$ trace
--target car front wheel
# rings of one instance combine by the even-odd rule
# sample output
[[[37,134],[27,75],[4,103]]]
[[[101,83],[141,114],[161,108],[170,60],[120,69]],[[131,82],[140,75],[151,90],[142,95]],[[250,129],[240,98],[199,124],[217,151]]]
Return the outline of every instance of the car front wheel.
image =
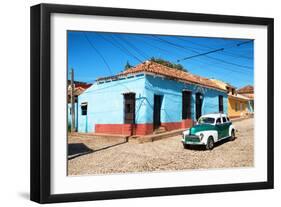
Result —
[[[209,137],[207,142],[206,149],[208,150],[212,150],[214,147],[214,141],[212,137]]]
[[[183,144],[184,149],[189,149],[190,147],[191,146],[187,144]]]

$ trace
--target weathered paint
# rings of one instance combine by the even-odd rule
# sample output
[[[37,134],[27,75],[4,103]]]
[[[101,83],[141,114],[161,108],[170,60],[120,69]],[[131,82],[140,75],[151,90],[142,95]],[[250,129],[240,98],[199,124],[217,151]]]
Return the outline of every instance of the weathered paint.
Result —
[[[230,118],[234,118],[244,116],[249,112],[249,101],[247,100],[240,99],[229,96],[228,101],[228,114]]]
[[[94,84],[78,97],[78,132],[85,132],[116,133],[128,134],[132,131],[136,134],[148,134],[153,132],[153,115],[154,95],[162,95],[161,116],[161,125],[165,127],[169,130],[181,128],[186,128],[192,126],[193,121],[195,118],[195,93],[199,92],[203,94],[202,116],[204,114],[218,112],[219,108],[218,103],[218,96],[223,95],[224,111],[227,114],[227,96],[226,92],[181,82],[147,74],[141,74],[143,75],[134,76],[120,80],[110,81],[100,84],[96,83]],[[133,126],[124,125],[124,117],[123,94],[127,92],[133,92],[136,94],[135,117],[135,125]],[[191,119],[182,120],[182,90],[189,90],[192,92],[191,109]],[[88,102],[88,111],[86,116],[81,115],[81,103],[85,102]]]

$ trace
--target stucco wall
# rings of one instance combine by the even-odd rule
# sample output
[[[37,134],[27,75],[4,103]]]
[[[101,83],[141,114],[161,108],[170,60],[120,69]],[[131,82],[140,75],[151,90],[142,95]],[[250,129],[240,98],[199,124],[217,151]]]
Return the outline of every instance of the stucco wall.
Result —
[[[94,84],[78,97],[78,132],[95,132],[97,126],[102,125],[110,128],[115,127],[114,131],[120,133],[124,132],[117,129],[120,128],[120,124],[124,124],[123,93],[129,92],[133,92],[136,94],[135,121],[138,126],[137,130],[143,131],[152,130],[150,125],[150,129],[143,125],[153,124],[153,116],[154,94],[163,96],[161,110],[161,123],[181,123],[182,119],[182,90],[185,89],[192,91],[191,110],[191,116],[192,120],[195,120],[195,95],[198,91],[203,94],[202,114],[218,112],[219,108],[218,103],[218,96],[223,95],[224,111],[227,114],[227,97],[226,93],[218,90],[201,87],[193,84],[189,84],[146,74],[146,75],[139,76],[116,81],[112,81],[100,84]],[[81,103],[87,102],[88,106],[87,115],[81,115]],[[171,127],[178,127],[179,125]]]
[[[248,101],[246,100],[242,100],[230,97],[229,98],[228,105],[228,109],[229,117],[232,118],[240,117],[246,115],[246,112],[247,114],[249,108],[248,107]],[[237,103],[237,107],[236,106]],[[237,110],[235,109],[237,108]]]
[[[149,107],[147,107],[146,119],[148,123],[153,123],[153,100],[154,94],[163,95],[162,105],[161,112],[161,122],[180,122],[182,119],[182,90],[184,89],[192,91],[191,110],[192,114],[191,115],[193,120],[195,120],[195,95],[198,91],[203,94],[202,115],[209,113],[219,112],[218,98],[219,94],[223,96],[224,113],[228,114],[227,113],[227,93],[219,91],[194,85],[195,84],[188,84],[155,76],[146,75],[145,89],[145,96]]]
[[[95,132],[95,124],[123,124],[124,119],[123,108],[123,93],[130,92],[136,92],[136,123],[144,123],[145,121],[144,117],[145,111],[143,108],[144,80],[144,76],[138,76],[140,77],[129,78],[121,80],[108,82],[101,84],[94,84],[78,97],[78,132]],[[81,109],[80,105],[84,102],[88,102],[88,108],[86,117],[81,115]]]

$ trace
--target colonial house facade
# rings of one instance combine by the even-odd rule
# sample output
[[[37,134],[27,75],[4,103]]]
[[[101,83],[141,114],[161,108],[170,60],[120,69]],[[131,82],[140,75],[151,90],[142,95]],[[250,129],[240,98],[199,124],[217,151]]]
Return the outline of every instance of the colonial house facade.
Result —
[[[90,87],[93,84],[86,83],[84,82],[74,81],[73,86],[74,84],[74,111],[77,112],[78,110],[78,96],[83,93],[86,89]],[[68,115],[67,119],[68,129],[72,128],[71,127],[71,83],[68,79],[67,86],[67,97],[68,111]],[[76,130],[78,126],[78,115],[79,114],[75,113],[75,126]]]
[[[100,78],[90,87],[78,96],[77,127],[77,132],[83,132],[131,135],[143,135],[150,134],[161,127],[168,131],[171,130],[191,127],[196,120],[203,114],[219,112],[228,113],[228,97],[227,90],[220,87],[215,83],[209,79],[198,76],[190,73],[167,67],[151,61],[147,61],[132,68],[126,70],[114,76],[108,77]]]
[[[249,106],[250,108],[249,109],[252,114],[254,111],[254,87],[250,85],[248,85],[246,86],[241,88],[237,90],[237,93],[248,98],[249,100],[250,105]]]
[[[235,87],[229,84],[219,80],[214,79],[210,79],[222,88],[227,90],[228,98],[228,116],[231,118],[238,118],[247,116],[254,111],[251,103],[251,98],[243,94],[239,94]]]

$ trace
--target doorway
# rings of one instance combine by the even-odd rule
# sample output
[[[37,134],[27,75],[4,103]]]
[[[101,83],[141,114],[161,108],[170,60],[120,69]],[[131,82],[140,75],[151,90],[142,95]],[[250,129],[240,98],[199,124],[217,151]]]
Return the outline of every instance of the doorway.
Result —
[[[135,93],[128,93],[124,94],[124,123],[127,124],[135,124]]]
[[[224,112],[223,107],[224,109],[223,104],[223,96],[221,95],[219,95],[219,112],[222,113]]]
[[[188,119],[192,118],[191,117],[191,91],[182,91],[182,118],[183,120]]]
[[[196,120],[197,120],[201,117],[202,113],[202,107],[203,99],[203,95],[200,93],[196,93]]]
[[[153,126],[154,130],[159,128],[161,125],[161,110],[162,100],[162,96],[160,95],[154,95],[154,99],[153,116]]]

